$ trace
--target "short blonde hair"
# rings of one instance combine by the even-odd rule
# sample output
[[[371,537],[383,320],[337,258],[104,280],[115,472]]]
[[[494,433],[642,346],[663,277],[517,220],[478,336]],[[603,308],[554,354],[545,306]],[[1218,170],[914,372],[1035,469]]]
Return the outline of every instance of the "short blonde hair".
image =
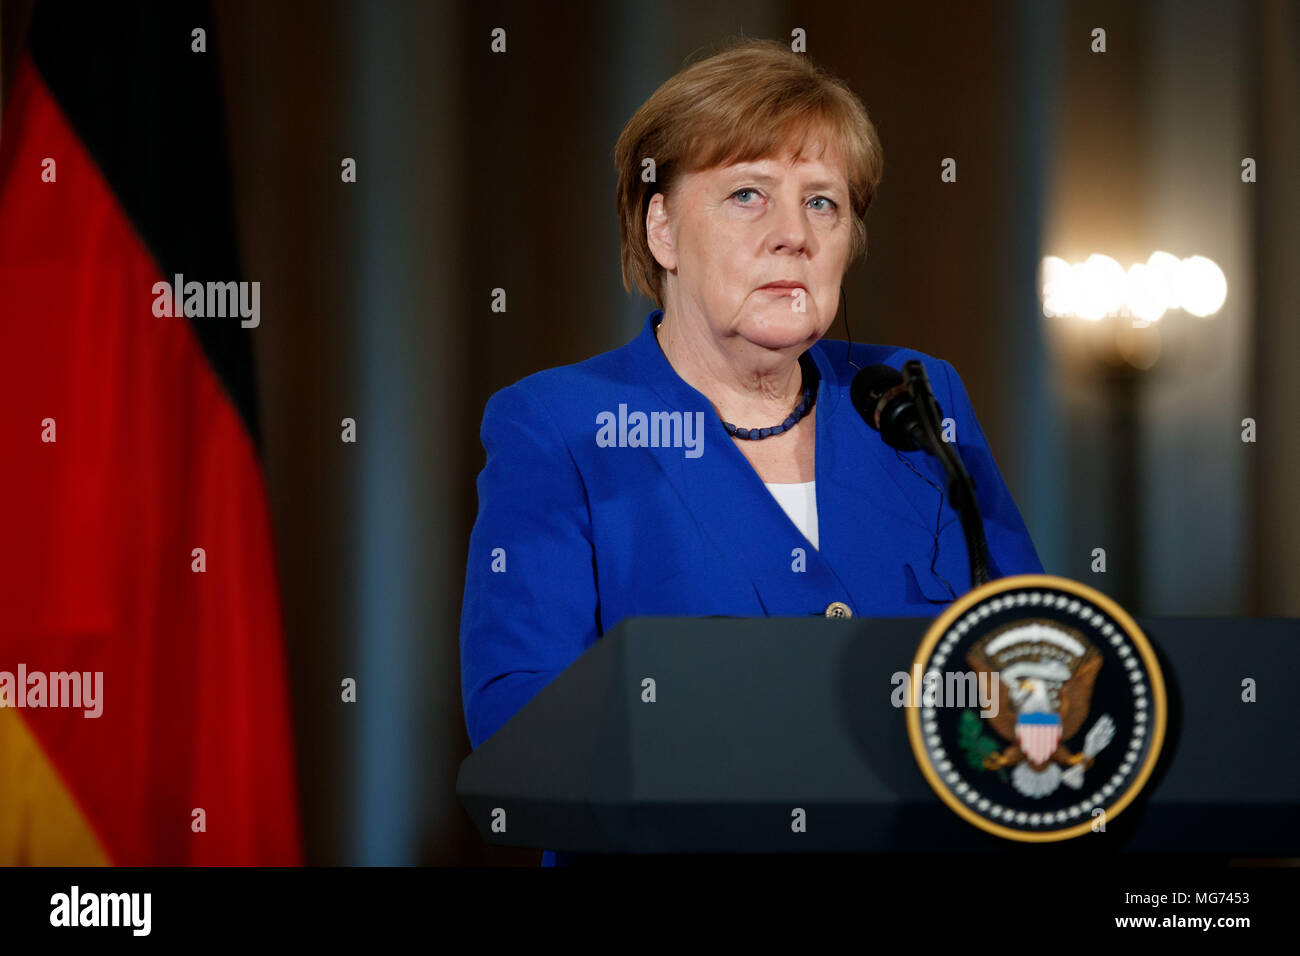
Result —
[[[866,252],[866,216],[883,173],[883,157],[877,133],[860,100],[845,83],[781,43],[768,40],[744,40],[682,70],[661,85],[630,119],[614,147],[618,178],[616,191],[624,287],[631,293],[633,284],[662,308],[663,272],[647,243],[645,224],[650,199],[659,191],[669,197],[678,174],[773,157],[793,145],[795,162],[820,134],[830,134],[823,148],[837,142],[845,161],[852,217],[852,242],[845,269]],[[642,181],[643,160],[654,160],[655,182]]]

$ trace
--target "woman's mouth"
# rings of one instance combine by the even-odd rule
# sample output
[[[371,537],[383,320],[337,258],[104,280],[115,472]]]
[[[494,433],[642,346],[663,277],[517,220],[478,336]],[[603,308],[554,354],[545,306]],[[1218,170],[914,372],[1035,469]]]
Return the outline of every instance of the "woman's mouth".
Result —
[[[807,289],[802,283],[794,282],[779,281],[767,284],[757,290],[763,292],[768,292],[781,295],[791,295],[796,290],[800,290],[806,293]]]

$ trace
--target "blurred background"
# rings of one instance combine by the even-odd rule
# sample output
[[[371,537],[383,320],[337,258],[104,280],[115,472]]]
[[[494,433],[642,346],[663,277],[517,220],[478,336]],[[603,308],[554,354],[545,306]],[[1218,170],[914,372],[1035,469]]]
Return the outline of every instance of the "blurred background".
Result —
[[[663,80],[736,37],[806,38],[808,55],[851,84],[883,139],[884,179],[868,220],[868,257],[846,277],[847,318],[854,340],[909,346],[952,361],[961,376],[1047,570],[1100,588],[1138,615],[1300,616],[1300,379],[1290,366],[1300,354],[1300,186],[1300,9],[1292,2],[844,2],[474,3],[220,1],[210,50],[219,58],[242,277],[262,282],[262,323],[253,334],[262,447],[281,581],[308,863],[537,865],[541,852],[485,848],[453,795],[457,766],[469,751],[459,686],[458,625],[477,474],[484,460],[477,430],[488,395],[530,373],[623,345],[637,333],[654,303],[624,291],[620,277],[612,150],[624,123]],[[1168,269],[1159,318],[1131,265],[1159,272],[1159,253],[1209,259],[1216,269]],[[3,0],[6,73],[32,4]],[[338,705],[340,677],[358,678],[358,703]],[[356,419],[357,444],[340,443],[342,418]],[[340,182],[342,159],[356,159],[356,183]],[[508,312],[490,310],[495,288],[507,290]],[[956,160],[956,182],[941,181],[942,162]],[[506,52],[490,50],[496,27],[505,30]]]

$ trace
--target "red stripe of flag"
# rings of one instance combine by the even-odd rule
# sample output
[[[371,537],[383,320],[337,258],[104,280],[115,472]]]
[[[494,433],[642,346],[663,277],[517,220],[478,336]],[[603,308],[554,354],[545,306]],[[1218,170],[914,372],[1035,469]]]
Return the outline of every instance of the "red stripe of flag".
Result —
[[[4,548],[0,553],[0,669],[103,671],[103,716],[92,720],[71,709],[21,711],[116,864],[298,864],[301,845],[279,598],[263,475],[248,434],[185,319],[154,317],[152,285],[164,277],[29,58],[24,55],[6,106],[0,155],[0,435]],[[206,549],[207,573],[191,572],[192,548]],[[41,182],[42,160],[56,160],[57,181]],[[45,419],[56,421],[56,443],[41,442]],[[206,833],[191,829],[197,807],[206,813]]]

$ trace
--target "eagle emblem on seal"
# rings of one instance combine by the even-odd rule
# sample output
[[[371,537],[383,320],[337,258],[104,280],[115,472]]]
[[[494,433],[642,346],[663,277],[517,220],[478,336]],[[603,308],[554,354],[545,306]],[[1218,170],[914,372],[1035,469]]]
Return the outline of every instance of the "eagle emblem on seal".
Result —
[[[978,674],[997,675],[1000,698],[996,715],[986,719],[1008,745],[984,757],[983,765],[987,770],[1009,769],[1011,785],[1023,796],[1037,799],[1053,794],[1062,783],[1076,790],[1083,786],[1085,774],[1116,733],[1112,717],[1102,714],[1087,731],[1080,751],[1071,751],[1069,744],[1088,721],[1093,690],[1103,659],[1096,647],[1078,631],[1053,620],[1030,619],[1006,625],[978,640],[970,649],[966,660]]]

